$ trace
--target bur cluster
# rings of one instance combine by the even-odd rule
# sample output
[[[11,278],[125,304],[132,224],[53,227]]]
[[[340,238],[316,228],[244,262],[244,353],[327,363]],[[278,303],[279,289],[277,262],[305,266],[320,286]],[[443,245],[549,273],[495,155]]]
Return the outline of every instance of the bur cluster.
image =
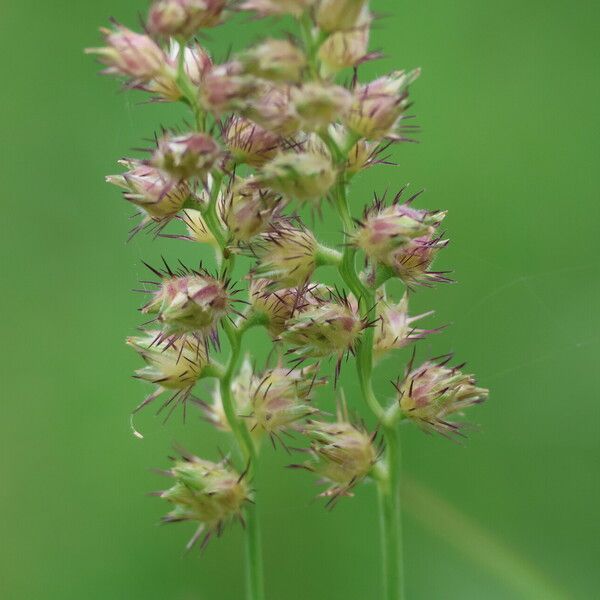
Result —
[[[389,164],[392,146],[413,140],[410,90],[420,70],[397,70],[364,82],[361,66],[380,57],[369,49],[374,14],[365,0],[158,0],[151,4],[143,31],[134,31],[117,22],[102,30],[104,46],[88,49],[126,88],[138,90],[160,103],[180,103],[188,113],[176,127],[156,130],[153,145],[144,155],[120,159],[121,172],[107,178],[135,208],[137,221],[131,234],[151,234],[158,243],[171,244],[161,265],[148,265],[141,333],[126,340],[145,363],[134,375],[154,387],[136,410],[155,403],[166,418],[179,407],[202,417],[207,424],[230,436],[231,455],[214,462],[184,452],[168,471],[173,486],[158,494],[172,506],[165,521],[194,521],[198,527],[191,543],[218,535],[234,519],[243,523],[257,500],[253,485],[259,455],[269,440],[275,448],[302,452],[295,465],[317,476],[329,505],[354,494],[364,481],[389,482],[393,460],[385,457],[388,437],[402,425],[413,423],[425,431],[450,436],[462,435],[460,416],[465,408],[484,401],[488,392],[446,357],[402,366],[402,351],[442,329],[422,324],[433,313],[411,314],[410,299],[421,287],[450,282],[448,273],[433,266],[448,242],[441,227],[447,211],[423,207],[421,194],[389,193],[392,171],[388,170],[384,188],[368,199],[352,191],[352,182],[365,170]],[[205,46],[206,34],[230,21],[232,27],[244,28],[251,19],[267,19],[270,36],[221,60]],[[254,327],[263,327],[272,342],[271,360],[259,365],[251,352],[244,360],[244,335]],[[319,395],[329,385],[342,395],[340,372],[347,368],[357,373],[360,385],[344,391],[352,410],[324,405]],[[186,265],[177,259],[177,240],[212,249],[215,258],[206,264]],[[387,372],[394,372],[388,398],[376,398],[371,385],[372,372],[384,358]],[[340,237],[326,245],[312,227],[323,216],[339,219]]]

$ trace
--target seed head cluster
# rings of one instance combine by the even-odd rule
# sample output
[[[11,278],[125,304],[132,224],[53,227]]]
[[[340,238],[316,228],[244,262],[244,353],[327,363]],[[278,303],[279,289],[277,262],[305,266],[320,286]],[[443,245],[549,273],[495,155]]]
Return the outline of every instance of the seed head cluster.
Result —
[[[146,364],[134,376],[154,386],[135,411],[164,395],[159,409],[167,418],[179,407],[192,410],[230,439],[231,454],[215,463],[183,451],[167,472],[173,486],[157,494],[172,505],[165,522],[194,521],[198,527],[191,543],[220,535],[229,522],[243,519],[256,497],[252,486],[262,439],[279,448],[302,452],[307,459],[294,465],[317,475],[330,506],[355,492],[361,482],[385,474],[384,436],[404,421],[446,436],[462,433],[459,417],[465,408],[483,401],[488,392],[446,358],[426,360],[420,367],[402,357],[407,348],[443,328],[422,325],[432,312],[412,314],[413,290],[450,281],[447,271],[434,270],[433,263],[448,243],[441,229],[447,211],[422,207],[420,192],[406,198],[405,188],[389,199],[383,189],[371,200],[352,190],[351,183],[367,169],[391,164],[395,145],[413,140],[410,90],[420,70],[398,70],[364,81],[361,66],[381,56],[369,48],[374,15],[367,0],[155,0],[150,6],[142,33],[115,22],[101,30],[105,45],[86,50],[101,62],[105,72],[157,103],[179,103],[187,112],[175,127],[158,129],[149,148],[118,161],[122,172],[107,177],[135,207],[139,219],[130,234],[152,233],[154,240],[205,247],[215,258],[193,269],[171,255],[158,266],[147,264],[150,274],[141,284],[145,299],[140,309],[146,321],[128,342]],[[204,46],[218,27],[247,22],[249,17],[267,20],[269,36],[244,49],[234,48],[225,60]],[[374,396],[370,374],[383,358],[391,371],[403,374],[389,390],[388,404]],[[342,402],[335,418],[321,396],[327,386],[343,398],[340,373],[349,364],[348,377],[358,374],[358,384],[346,386],[351,410]],[[262,363],[243,338],[254,327],[263,327],[274,349]],[[324,240],[342,230],[338,240]]]

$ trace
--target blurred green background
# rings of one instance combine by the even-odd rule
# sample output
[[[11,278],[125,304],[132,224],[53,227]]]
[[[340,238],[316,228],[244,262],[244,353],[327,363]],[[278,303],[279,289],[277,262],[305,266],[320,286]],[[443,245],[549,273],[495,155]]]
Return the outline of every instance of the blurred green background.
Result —
[[[598,564],[600,547],[599,322],[598,150],[600,86],[597,68],[599,3],[589,0],[568,3],[550,0],[379,2],[373,7],[387,16],[377,23],[373,46],[386,52],[386,58],[365,68],[364,78],[395,68],[421,66],[425,72],[414,88],[421,143],[396,149],[397,168],[375,168],[361,177],[351,195],[356,208],[378,192],[410,182],[413,189],[427,188],[421,206],[450,209],[447,226],[452,242],[439,264],[452,270],[459,284],[417,292],[412,304],[418,310],[437,309],[433,322],[453,326],[421,346],[420,357],[454,351],[492,392],[488,403],[469,412],[478,427],[461,446],[406,427],[402,439],[404,476],[414,482],[405,503],[404,523],[407,582],[410,599],[600,598]],[[128,413],[147,390],[128,376],[140,363],[122,342],[141,320],[135,311],[141,299],[130,292],[143,272],[141,258],[154,262],[161,255],[193,259],[198,249],[183,242],[154,242],[144,235],[125,245],[131,210],[102,178],[118,170],[115,161],[152,134],[158,125],[180,125],[183,113],[177,108],[142,103],[142,95],[120,93],[116,82],[96,75],[97,67],[81,48],[98,44],[97,28],[111,15],[133,27],[146,7],[145,0],[19,2],[2,0],[0,7],[3,84],[1,107],[3,205],[2,233],[3,291],[2,398],[0,418],[0,597],[7,600],[54,599],[237,600],[243,597],[241,531],[234,526],[202,555],[182,555],[192,526],[156,526],[165,505],[143,494],[164,484],[149,468],[165,466],[173,441],[211,458],[228,445],[194,417],[184,428],[177,417],[165,426],[148,411],[135,421],[146,439],[132,437]],[[316,489],[310,475],[282,469],[290,457],[266,450],[259,478],[269,600],[376,600],[380,588],[378,528],[374,490],[367,485],[329,514],[313,497]],[[210,34],[217,59],[257,37],[263,26],[240,19]],[[378,370],[377,390],[390,392],[389,379],[401,373],[406,355],[397,355]],[[342,379],[353,407],[361,408],[351,367]],[[324,240],[337,241],[338,224],[329,218],[317,226]],[[257,356],[265,356],[267,339],[258,334],[253,344]],[[333,407],[331,394],[322,398],[323,406]]]

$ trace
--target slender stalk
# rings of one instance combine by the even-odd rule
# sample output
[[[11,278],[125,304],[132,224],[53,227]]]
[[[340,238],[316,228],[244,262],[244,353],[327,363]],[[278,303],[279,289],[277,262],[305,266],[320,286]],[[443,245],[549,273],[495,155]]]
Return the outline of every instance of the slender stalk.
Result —
[[[384,589],[384,600],[400,600],[404,598],[404,584],[402,546],[401,519],[399,484],[400,467],[399,462],[400,458],[398,430],[394,427],[390,428],[386,427],[384,433],[386,444],[386,477],[378,482],[378,488],[381,516],[381,530],[383,554]]]
[[[235,326],[227,321],[224,328],[231,346],[231,353],[224,376],[220,380],[220,391],[225,414],[245,459],[248,463],[248,477],[251,482],[256,472],[257,453],[254,443],[248,430],[236,413],[231,390],[232,380],[241,351],[241,338],[245,330]],[[255,504],[250,503],[245,510],[245,517],[246,523],[245,534],[247,581],[247,594],[248,600],[265,600],[262,551],[260,536],[259,520]]]
[[[354,227],[349,211],[345,184],[341,181],[337,185],[336,201],[339,215],[342,221],[346,243],[339,268],[340,275],[355,297],[362,302],[362,316],[369,320],[374,304],[374,293],[362,283],[356,271],[356,252],[354,248],[347,244],[348,238]],[[384,420],[385,412],[379,403],[373,391],[371,382],[372,362],[373,329],[369,327],[364,332],[357,351],[357,366],[361,389],[367,404],[379,421]]]
[[[372,327],[366,327],[357,351],[356,363],[362,393],[366,403],[383,427],[383,433],[386,445],[385,465],[378,471],[377,482],[379,496],[385,600],[404,600],[404,586],[399,485],[400,474],[399,459],[399,435],[394,419],[389,419],[386,411],[376,398],[372,385],[373,351],[374,331]],[[336,204],[343,225],[346,245],[338,267],[341,276],[354,295],[361,300],[361,316],[368,321],[375,319],[372,313],[375,304],[375,291],[362,282],[356,270],[356,251],[347,243],[354,226],[349,209],[345,184],[341,176],[336,191]]]
[[[249,600],[265,600],[262,551],[259,521],[257,511],[255,505],[251,505],[245,510],[246,528],[245,544],[246,550],[247,588],[247,596]]]
[[[252,482],[256,474],[257,451],[249,431],[236,412],[234,399],[232,393],[232,382],[241,353],[241,343],[243,336],[251,326],[261,323],[259,319],[243,319],[236,324],[225,319],[223,328],[230,345],[230,355],[224,371],[219,378],[220,393],[226,418],[235,438],[241,454],[247,465],[247,478]],[[247,600],[265,600],[264,588],[263,563],[258,512],[254,503],[249,503],[245,509],[245,531]],[[233,269],[233,255],[227,252],[225,237],[217,216],[216,206],[223,178],[222,172],[214,172],[208,205],[202,212],[207,226],[219,244],[219,258],[222,258],[222,270],[224,274]]]
[[[223,175],[220,171],[215,170],[212,175],[212,181],[210,191],[209,201],[206,207],[202,210],[202,214],[208,228],[216,240],[219,247],[219,261],[226,251],[226,240],[217,213],[217,207],[218,197],[220,192],[223,179]]]

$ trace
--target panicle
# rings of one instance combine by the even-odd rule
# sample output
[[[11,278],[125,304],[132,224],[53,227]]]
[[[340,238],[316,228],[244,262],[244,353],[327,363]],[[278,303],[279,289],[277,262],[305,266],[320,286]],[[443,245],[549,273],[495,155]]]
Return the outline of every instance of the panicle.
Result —
[[[410,205],[415,196],[400,204],[401,191],[396,197],[390,206],[386,206],[383,200],[376,197],[374,203],[365,210],[364,216],[351,240],[353,244],[365,251],[368,257],[375,261],[391,266],[394,262],[394,251],[405,246],[416,238],[431,237],[439,224],[444,218],[447,213],[440,211],[431,211],[415,209]]]
[[[342,497],[352,495],[352,489],[367,476],[377,461],[379,452],[375,445],[375,436],[369,433],[357,425],[352,424],[345,418],[332,423],[316,421],[311,423],[303,430],[311,441],[310,454],[310,459],[300,465],[295,465],[308,470],[319,476],[328,487],[320,496],[331,498],[327,504],[332,507]]]
[[[166,523],[193,521],[199,523],[199,528],[188,544],[188,550],[204,534],[201,545],[203,548],[213,535],[220,535],[227,524],[236,517],[243,522],[242,509],[245,503],[251,500],[249,488],[243,473],[239,474],[231,467],[226,459],[218,463],[206,460],[184,453],[180,459],[175,459],[174,464],[167,474],[174,479],[173,485],[160,493],[160,497],[173,505],[172,509],[162,520]]]
[[[452,356],[432,359],[413,369],[414,356],[395,386],[397,394],[390,406],[381,405],[370,389],[373,360],[439,331],[415,326],[434,311],[410,316],[408,291],[417,286],[450,281],[443,272],[430,270],[437,253],[449,243],[438,230],[447,212],[413,208],[416,194],[404,202],[400,191],[390,204],[377,197],[358,220],[346,193],[354,175],[377,163],[390,164],[387,149],[417,127],[403,126],[410,104],[409,89],[421,71],[395,71],[363,85],[358,80],[358,66],[381,55],[368,50],[373,16],[368,0],[151,0],[144,35],[114,22],[112,29],[101,28],[106,46],[86,50],[106,66],[104,72],[124,78],[126,88],[147,91],[155,102],[183,102],[193,114],[188,130],[161,130],[149,160],[122,159],[126,172],[106,179],[124,190],[124,197],[139,208],[143,219],[132,231],[153,230],[158,237],[183,239],[213,246],[218,274],[185,266],[150,268],[157,281],[142,281],[149,298],[140,311],[151,316],[139,335],[126,339],[145,364],[133,376],[154,386],[134,412],[162,397],[159,411],[171,412],[193,401],[213,426],[232,435],[241,455],[254,461],[263,438],[286,447],[282,436],[306,435],[305,462],[291,466],[314,472],[327,487],[320,495],[332,506],[372,473],[387,494],[393,465],[392,446],[385,464],[377,465],[384,444],[362,424],[350,422],[344,400],[329,423],[312,403],[315,389],[328,381],[318,376],[325,362],[333,365],[335,388],[343,361],[354,355],[366,401],[388,436],[400,420],[412,421],[426,432],[461,435],[461,424],[452,418],[464,409],[487,399],[488,389],[478,387],[474,377],[448,365]],[[213,463],[182,450],[167,472],[173,485],[156,494],[172,505],[163,522],[195,521],[198,527],[187,548],[201,540],[202,547],[235,518],[243,524],[245,503],[253,501],[250,486],[254,464],[237,473],[227,458]],[[222,23],[231,11],[254,11],[258,17],[280,16],[299,21],[301,37],[267,38],[217,65],[194,37]],[[320,215],[324,203],[335,201],[343,226],[344,252],[320,244],[315,235],[291,210],[309,208]],[[244,333],[257,324],[266,328],[274,347],[263,370],[256,370],[247,355],[238,369]],[[239,254],[256,260],[247,276],[248,302],[236,299],[237,289],[231,278]],[[355,295],[311,281],[317,267],[331,266]],[[384,284],[393,275],[407,288],[400,302],[388,301]],[[214,351],[220,352],[219,327],[227,334],[229,355],[223,366],[208,356]],[[209,378],[218,380],[205,402],[191,393],[198,382]],[[164,233],[172,220],[182,223],[180,235]],[[356,258],[365,258],[365,272],[356,273]],[[343,83],[343,69],[353,69],[350,83]],[[236,310],[237,301],[250,305],[243,314]]]
[[[312,82],[292,89],[291,97],[294,108],[300,119],[303,130],[308,131],[317,131],[326,129],[330,124],[345,118],[352,106],[352,95],[348,90],[340,86],[325,82]]]
[[[337,171],[329,155],[324,153],[314,151],[290,150],[279,154],[274,158],[265,164],[257,175],[256,181],[260,186],[269,187],[285,196],[289,200],[295,199],[301,202],[312,202],[318,204],[326,196],[336,180]]]
[[[130,159],[125,159],[118,162],[130,170],[120,175],[107,176],[106,181],[125,189],[124,198],[141,208],[148,218],[159,221],[172,218],[180,211],[191,193],[188,183],[184,181],[175,181],[166,173],[141,161]]]
[[[125,77],[136,83],[147,82],[168,69],[167,57],[163,51],[149,36],[137,33],[115,22],[112,29],[100,28],[107,45],[103,47],[86,49],[86,53],[95,54],[102,63],[106,65],[104,73],[117,75]]]
[[[259,235],[249,248],[250,252],[258,259],[257,264],[252,271],[252,276],[256,278],[268,279],[273,282],[273,286],[282,288],[289,287],[302,286],[308,282],[316,267],[318,244],[313,234],[299,223],[288,220],[282,218],[273,223],[268,231]]]
[[[376,326],[374,338],[374,357],[379,357],[393,349],[402,349],[414,341],[422,339],[428,334],[436,331],[416,328],[413,323],[432,314],[432,311],[411,317],[408,312],[408,294],[406,291],[399,303],[388,303],[383,295],[378,299],[377,308],[377,314],[379,321]]]
[[[261,43],[246,50],[238,56],[237,60],[241,63],[245,72],[260,78],[277,82],[299,82],[306,64],[306,58],[303,52],[289,40],[277,39],[267,39]]]
[[[460,367],[451,368],[447,366],[452,357],[448,356],[443,358],[440,362],[428,361],[414,370],[410,367],[402,382],[397,383],[398,400],[402,414],[416,423],[426,432],[437,432],[445,436],[460,433],[461,424],[450,420],[451,416],[472,405],[483,402],[488,397],[488,389],[477,387],[474,376],[461,373]]]
[[[408,98],[408,86],[419,76],[419,70],[414,70],[410,72],[398,71],[356,88],[354,92],[354,102],[347,121],[348,127],[358,135],[370,140],[377,140],[394,135],[397,125],[409,103]]]
[[[187,333],[195,333],[201,336],[214,333],[219,321],[232,310],[232,299],[227,286],[227,282],[210,276],[206,271],[185,269],[175,273],[168,269],[162,272],[154,271],[162,276],[161,281],[155,284],[159,286],[157,291],[153,292],[150,300],[142,309],[142,313],[155,314],[157,321],[163,325],[163,336],[166,338]]]
[[[273,158],[277,154],[281,141],[280,135],[266,129],[246,118],[239,116],[232,116],[227,122],[224,131],[224,141],[235,162],[250,165],[254,167],[260,167]]]
[[[154,34],[164,36],[179,36],[187,38],[193,35],[201,28],[209,28],[218,25],[221,21],[223,11],[226,5],[226,0],[156,0],[151,6],[147,21],[147,29]]]
[[[151,160],[151,165],[170,174],[173,179],[182,180],[193,177],[197,177],[204,180],[221,155],[221,149],[215,140],[209,135],[202,133],[189,133],[181,135],[175,135],[167,133],[158,140],[156,149]]]

